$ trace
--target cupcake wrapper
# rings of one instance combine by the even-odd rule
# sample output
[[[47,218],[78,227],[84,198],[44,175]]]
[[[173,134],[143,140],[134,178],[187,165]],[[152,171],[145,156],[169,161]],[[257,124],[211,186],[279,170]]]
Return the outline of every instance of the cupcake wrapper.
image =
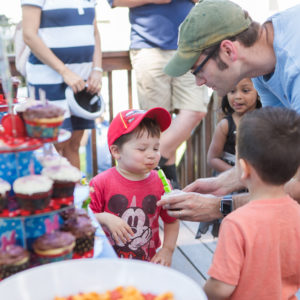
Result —
[[[45,193],[39,193],[32,195],[24,195],[16,194],[16,198],[18,202],[20,208],[31,211],[40,210],[44,209],[45,208],[49,205],[51,197],[52,191],[51,189],[49,192]]]
[[[36,254],[34,255],[36,255],[35,259],[37,264],[44,264],[61,261],[65,260],[72,259],[73,253],[73,251],[68,251],[70,252],[65,252],[60,255],[50,256],[43,256]]]
[[[63,118],[58,119],[60,120],[53,121],[49,119],[48,119],[44,121],[43,120],[35,121],[25,119],[25,123],[32,126],[37,126],[47,128],[52,128],[60,126],[63,122]]]
[[[55,198],[64,198],[73,196],[75,187],[75,182],[54,182],[53,188],[53,192],[52,197]]]
[[[7,208],[8,202],[8,193],[4,194],[6,195],[1,195],[0,193],[0,211],[1,211]]]
[[[30,264],[29,259],[28,261],[22,264],[18,265],[4,265],[0,266],[0,280],[1,280],[16,273],[24,270],[28,268],[29,268]]]
[[[36,138],[55,138],[58,136],[59,132],[59,130],[61,126],[51,127],[50,128],[50,124],[42,125],[32,125],[25,122],[26,129],[27,133],[28,136]]]
[[[95,235],[93,232],[93,234],[89,236],[76,238],[76,244],[74,249],[74,253],[78,254],[79,255],[83,255],[87,252],[91,251],[94,247],[94,239]]]

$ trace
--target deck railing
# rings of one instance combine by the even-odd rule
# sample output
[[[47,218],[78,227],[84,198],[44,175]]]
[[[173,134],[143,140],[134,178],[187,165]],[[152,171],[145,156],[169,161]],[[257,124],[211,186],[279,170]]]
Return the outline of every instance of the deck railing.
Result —
[[[217,117],[217,111],[218,99],[213,94],[210,100],[206,117],[193,132],[190,138],[186,143],[185,151],[178,165],[178,173],[181,185],[184,186],[192,182],[199,177],[206,177],[211,175],[211,171],[206,162],[206,155],[216,123]],[[113,79],[112,72],[119,70],[127,70],[128,84],[127,88],[128,98],[128,108],[133,108],[132,93],[132,68],[129,55],[129,51],[116,51],[114,52],[103,52],[103,62],[104,76],[107,74],[109,107],[109,118],[112,119],[114,115],[113,108],[114,99],[113,90]],[[15,56],[9,56],[9,59],[12,76],[20,76],[15,67]],[[92,153],[96,154],[96,131],[92,129]],[[93,155],[92,163],[95,176],[97,172],[97,155]]]

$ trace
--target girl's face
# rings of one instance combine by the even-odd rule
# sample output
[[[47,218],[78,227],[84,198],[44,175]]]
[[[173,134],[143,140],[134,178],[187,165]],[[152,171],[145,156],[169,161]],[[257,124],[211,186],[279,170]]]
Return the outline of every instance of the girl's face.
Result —
[[[116,158],[118,162],[118,166],[121,170],[125,171],[128,176],[132,175],[136,179],[144,179],[148,175],[150,171],[157,167],[160,157],[159,145],[160,138],[156,137],[148,136],[148,132],[143,131],[138,138],[135,134],[131,138],[131,139],[122,145],[121,149],[118,150],[118,154]]]
[[[256,91],[250,78],[246,78],[242,80],[241,80],[233,90],[227,94],[227,99],[228,97],[229,104],[235,112],[242,115],[243,114],[256,108],[257,98],[257,91]]]

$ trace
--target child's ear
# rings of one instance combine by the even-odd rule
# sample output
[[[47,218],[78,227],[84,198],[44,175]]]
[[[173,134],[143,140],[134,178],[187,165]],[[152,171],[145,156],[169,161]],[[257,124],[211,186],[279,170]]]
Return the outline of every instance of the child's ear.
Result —
[[[239,162],[241,170],[241,178],[242,180],[246,180],[250,175],[250,166],[247,161],[243,159],[239,159]]]
[[[111,145],[110,148],[111,155],[112,155],[114,159],[118,160],[120,157],[120,153],[119,149],[117,145]]]

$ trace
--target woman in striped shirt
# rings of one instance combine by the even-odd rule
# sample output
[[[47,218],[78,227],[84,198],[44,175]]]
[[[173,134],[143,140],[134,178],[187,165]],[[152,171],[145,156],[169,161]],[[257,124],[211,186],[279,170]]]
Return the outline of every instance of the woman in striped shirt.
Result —
[[[100,36],[97,26],[95,14],[95,0],[21,0],[23,17],[23,34],[24,40],[31,50],[30,56],[26,66],[27,78],[28,86],[33,86],[35,89],[35,98],[39,99],[39,89],[43,89],[46,93],[46,99],[50,101],[66,110],[63,128],[72,131],[71,138],[67,141],[56,145],[57,150],[71,162],[75,166],[79,168],[79,148],[84,129],[94,128],[94,121],[80,118],[71,115],[65,95],[65,90],[69,85],[75,93],[82,91],[87,84],[87,91],[93,94],[100,92],[102,79],[102,58]]]

